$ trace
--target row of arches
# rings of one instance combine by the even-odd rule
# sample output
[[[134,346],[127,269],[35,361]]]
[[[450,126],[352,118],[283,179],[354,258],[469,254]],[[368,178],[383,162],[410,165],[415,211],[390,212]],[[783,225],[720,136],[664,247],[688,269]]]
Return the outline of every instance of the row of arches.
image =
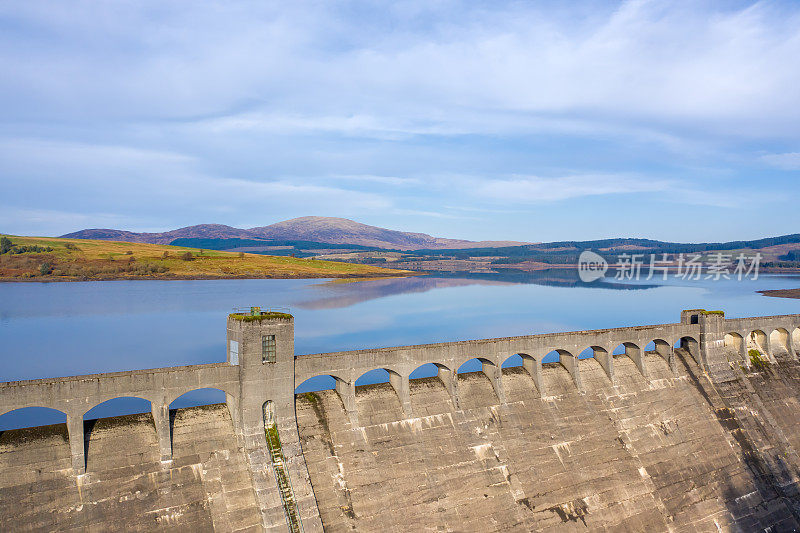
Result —
[[[172,444],[173,426],[175,410],[179,408],[217,403],[225,403],[231,412],[231,419],[236,425],[234,398],[221,389],[211,388],[198,388],[180,395],[168,404],[156,404],[147,399],[133,396],[122,396],[108,399],[97,404],[82,413],[66,412],[52,408],[33,406],[16,409],[0,414],[0,432],[8,430],[51,423],[66,424],[73,470],[78,475],[85,474],[87,465],[87,452],[92,439],[92,433],[99,420],[110,417],[131,414],[151,413],[162,462],[172,461]]]
[[[67,413],[58,409],[46,407],[32,406],[13,410],[0,415],[0,432],[5,431],[45,425],[66,423]],[[152,412],[152,402],[144,398],[133,396],[121,396],[106,400],[88,409],[83,415],[83,421],[120,416]],[[168,405],[169,410],[213,404],[226,403],[226,394],[223,390],[214,388],[199,388],[187,392],[179,396]]]
[[[475,357],[462,362],[457,366],[452,362],[434,362],[421,364],[409,372],[404,372],[399,368],[384,367],[364,371],[354,379],[348,380],[346,375],[324,374],[308,378],[296,387],[295,394],[327,390],[335,390],[341,398],[347,412],[355,412],[355,395],[364,386],[389,383],[397,394],[404,409],[410,411],[409,385],[416,379],[439,378],[450,394],[454,406],[458,407],[457,385],[461,375],[482,372],[492,384],[502,404],[505,400],[501,380],[503,369],[521,367],[531,376],[541,396],[548,395],[541,378],[542,369],[551,365],[563,367],[571,376],[578,388],[582,389],[579,370],[580,360],[595,359],[605,371],[611,381],[615,381],[614,370],[614,358],[626,357],[632,360],[644,378],[648,378],[645,361],[646,356],[659,356],[665,360],[670,369],[674,372],[674,349],[683,349],[697,360],[699,344],[694,337],[681,337],[673,342],[659,338],[647,342],[639,341],[622,342],[613,348],[599,345],[589,346],[582,350],[555,349],[542,356],[536,356],[526,353],[514,353],[500,360],[494,360],[484,357]]]
[[[740,359],[746,364],[750,364],[749,352],[753,349],[774,362],[776,357],[784,356],[793,357],[800,355],[800,327],[793,328],[778,327],[767,333],[762,329],[757,329],[750,331],[732,331],[725,334],[724,343],[729,356]]]

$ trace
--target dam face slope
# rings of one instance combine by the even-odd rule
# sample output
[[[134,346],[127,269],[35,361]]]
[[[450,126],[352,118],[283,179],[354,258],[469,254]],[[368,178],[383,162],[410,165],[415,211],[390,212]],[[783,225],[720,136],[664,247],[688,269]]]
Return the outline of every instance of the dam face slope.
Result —
[[[410,381],[413,417],[404,416],[395,392],[388,384],[357,388],[358,422],[353,423],[336,392],[325,391],[297,396],[297,413],[301,442],[325,531],[753,531],[773,527],[776,532],[798,528],[798,460],[794,451],[800,443],[798,400],[800,392],[800,367],[794,360],[783,360],[765,373],[741,373],[720,387],[710,386],[693,358],[679,352],[675,373],[659,355],[647,355],[649,380],[644,378],[632,360],[624,356],[614,358],[617,385],[613,385],[595,359],[580,360],[585,392],[579,392],[563,365],[544,366],[543,377],[549,396],[541,398],[530,376],[519,367],[502,370],[507,403],[501,404],[486,375],[478,372],[458,376],[462,409],[454,409],[444,385],[437,377]]]
[[[133,415],[98,420],[87,432],[87,474],[77,477],[72,474],[65,424],[2,432],[0,439],[0,529],[6,531],[143,531],[166,530],[199,531],[261,531],[261,518],[244,455],[238,446],[227,407],[223,404],[177,410],[174,414],[174,460],[167,468],[161,465],[151,414]]]

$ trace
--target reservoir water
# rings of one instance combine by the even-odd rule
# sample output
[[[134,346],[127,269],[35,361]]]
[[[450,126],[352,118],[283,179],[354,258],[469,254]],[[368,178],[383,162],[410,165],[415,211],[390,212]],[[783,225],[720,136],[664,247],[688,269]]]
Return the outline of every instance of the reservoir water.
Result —
[[[800,276],[761,275],[758,280],[655,280],[624,284],[605,282],[584,285],[561,272],[508,273],[503,274],[432,276],[347,282],[316,280],[127,281],[59,283],[0,283],[0,381],[8,381],[225,361],[225,317],[235,306],[287,307],[295,317],[296,354],[540,333],[676,322],[683,308],[723,309],[729,317],[800,313],[800,300],[764,297],[757,290],[800,287]],[[27,409],[0,416],[0,430],[63,421],[63,417],[54,411]],[[144,400],[122,399],[105,403],[86,414],[86,419],[150,410]],[[225,400],[217,391],[202,391],[181,398],[175,407]]]

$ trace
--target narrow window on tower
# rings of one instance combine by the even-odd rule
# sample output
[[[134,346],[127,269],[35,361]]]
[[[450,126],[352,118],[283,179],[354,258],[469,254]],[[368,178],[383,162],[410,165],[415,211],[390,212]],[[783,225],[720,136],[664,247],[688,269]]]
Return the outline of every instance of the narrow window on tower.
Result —
[[[262,335],[262,363],[276,363],[276,344],[275,335]]]
[[[239,343],[234,340],[230,340],[230,349],[229,351],[230,355],[229,359],[231,365],[239,365]]]

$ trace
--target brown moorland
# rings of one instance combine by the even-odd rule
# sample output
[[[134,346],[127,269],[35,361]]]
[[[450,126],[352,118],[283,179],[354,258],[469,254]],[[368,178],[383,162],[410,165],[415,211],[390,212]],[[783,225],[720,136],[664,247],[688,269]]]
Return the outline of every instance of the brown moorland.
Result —
[[[58,281],[136,279],[220,279],[245,278],[359,278],[415,275],[411,271],[389,269],[366,265],[309,259],[196,249],[164,245],[94,240],[0,235],[11,241],[13,247],[0,255],[0,281]]]

